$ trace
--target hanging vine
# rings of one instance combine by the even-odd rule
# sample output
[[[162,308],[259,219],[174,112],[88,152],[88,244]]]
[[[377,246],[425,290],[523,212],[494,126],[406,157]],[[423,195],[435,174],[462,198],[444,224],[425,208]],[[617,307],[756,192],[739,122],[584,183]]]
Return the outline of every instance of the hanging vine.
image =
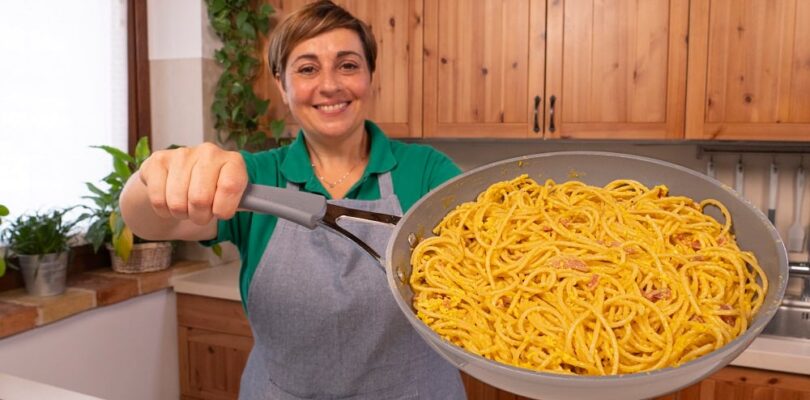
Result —
[[[211,109],[214,116],[218,140],[222,143],[233,142],[238,149],[259,149],[267,147],[272,143],[267,134],[269,132],[278,144],[284,129],[284,120],[271,120],[268,126],[262,126],[262,118],[267,111],[270,101],[257,96],[252,87],[261,64],[259,57],[259,44],[260,36],[267,36],[270,24],[270,16],[275,12],[270,5],[257,0],[206,0],[209,20],[214,31],[223,43],[222,47],[214,52],[215,59],[224,69],[218,80]]]

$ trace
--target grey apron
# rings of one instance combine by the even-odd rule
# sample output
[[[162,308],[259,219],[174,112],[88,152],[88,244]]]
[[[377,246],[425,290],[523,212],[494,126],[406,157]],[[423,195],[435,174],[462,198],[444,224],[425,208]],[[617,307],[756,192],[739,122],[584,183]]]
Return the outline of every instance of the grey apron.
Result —
[[[350,241],[321,227],[311,230],[280,218],[251,282],[247,303],[248,317],[256,340],[241,380],[240,400],[281,399],[457,399],[466,398],[458,370],[435,353],[421,340],[397,307],[387,285],[385,274],[375,260]],[[373,201],[336,200],[329,203],[371,211],[402,215],[402,210],[394,193],[390,173],[378,177],[381,199]],[[340,222],[342,225],[382,254],[392,231],[389,227]],[[288,182],[288,189],[298,190],[298,185]]]

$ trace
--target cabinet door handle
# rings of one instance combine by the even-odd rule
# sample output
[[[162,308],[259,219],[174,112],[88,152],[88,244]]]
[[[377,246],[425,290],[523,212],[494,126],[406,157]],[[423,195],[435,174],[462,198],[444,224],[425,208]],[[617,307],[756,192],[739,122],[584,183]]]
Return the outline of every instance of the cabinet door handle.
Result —
[[[541,100],[540,96],[535,96],[534,101],[534,126],[533,130],[536,134],[540,132],[539,117],[539,108],[541,101]]]
[[[556,129],[554,120],[555,114],[555,110],[556,96],[552,95],[549,100],[550,107],[549,112],[550,118],[549,127],[549,131],[554,133]]]

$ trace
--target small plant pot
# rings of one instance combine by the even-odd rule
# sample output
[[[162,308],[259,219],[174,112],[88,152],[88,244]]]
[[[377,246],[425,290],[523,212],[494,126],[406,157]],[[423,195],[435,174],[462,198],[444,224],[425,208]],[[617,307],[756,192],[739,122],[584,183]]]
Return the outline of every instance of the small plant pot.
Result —
[[[132,251],[127,262],[116,255],[113,247],[109,243],[105,245],[110,253],[112,261],[112,269],[117,272],[122,273],[133,273],[152,272],[162,270],[168,268],[171,264],[172,246],[172,242],[151,242],[149,243],[141,243],[133,245]]]
[[[61,294],[65,291],[66,285],[68,256],[69,252],[64,250],[64,252],[41,255],[17,255],[19,266],[24,282],[26,290],[30,295],[37,296],[53,296]]]

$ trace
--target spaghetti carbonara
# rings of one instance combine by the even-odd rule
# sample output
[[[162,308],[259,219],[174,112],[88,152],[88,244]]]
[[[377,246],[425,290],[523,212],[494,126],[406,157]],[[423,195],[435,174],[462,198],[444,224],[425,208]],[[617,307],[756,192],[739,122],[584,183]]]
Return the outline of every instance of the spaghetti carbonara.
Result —
[[[436,236],[423,239],[413,251],[410,283],[414,293],[413,304],[419,318],[447,340],[474,353],[499,362],[535,370],[567,374],[600,375],[635,373],[681,364],[716,350],[744,332],[765,298],[768,282],[753,253],[740,251],[730,230],[731,218],[723,203],[710,199],[698,203],[687,197],[669,196],[666,185],[650,189],[633,180],[616,180],[601,188],[574,181],[558,184],[550,179],[541,185],[525,175],[492,185],[474,201],[459,205],[434,228]],[[718,207],[724,217],[724,224],[703,213],[704,207]]]

